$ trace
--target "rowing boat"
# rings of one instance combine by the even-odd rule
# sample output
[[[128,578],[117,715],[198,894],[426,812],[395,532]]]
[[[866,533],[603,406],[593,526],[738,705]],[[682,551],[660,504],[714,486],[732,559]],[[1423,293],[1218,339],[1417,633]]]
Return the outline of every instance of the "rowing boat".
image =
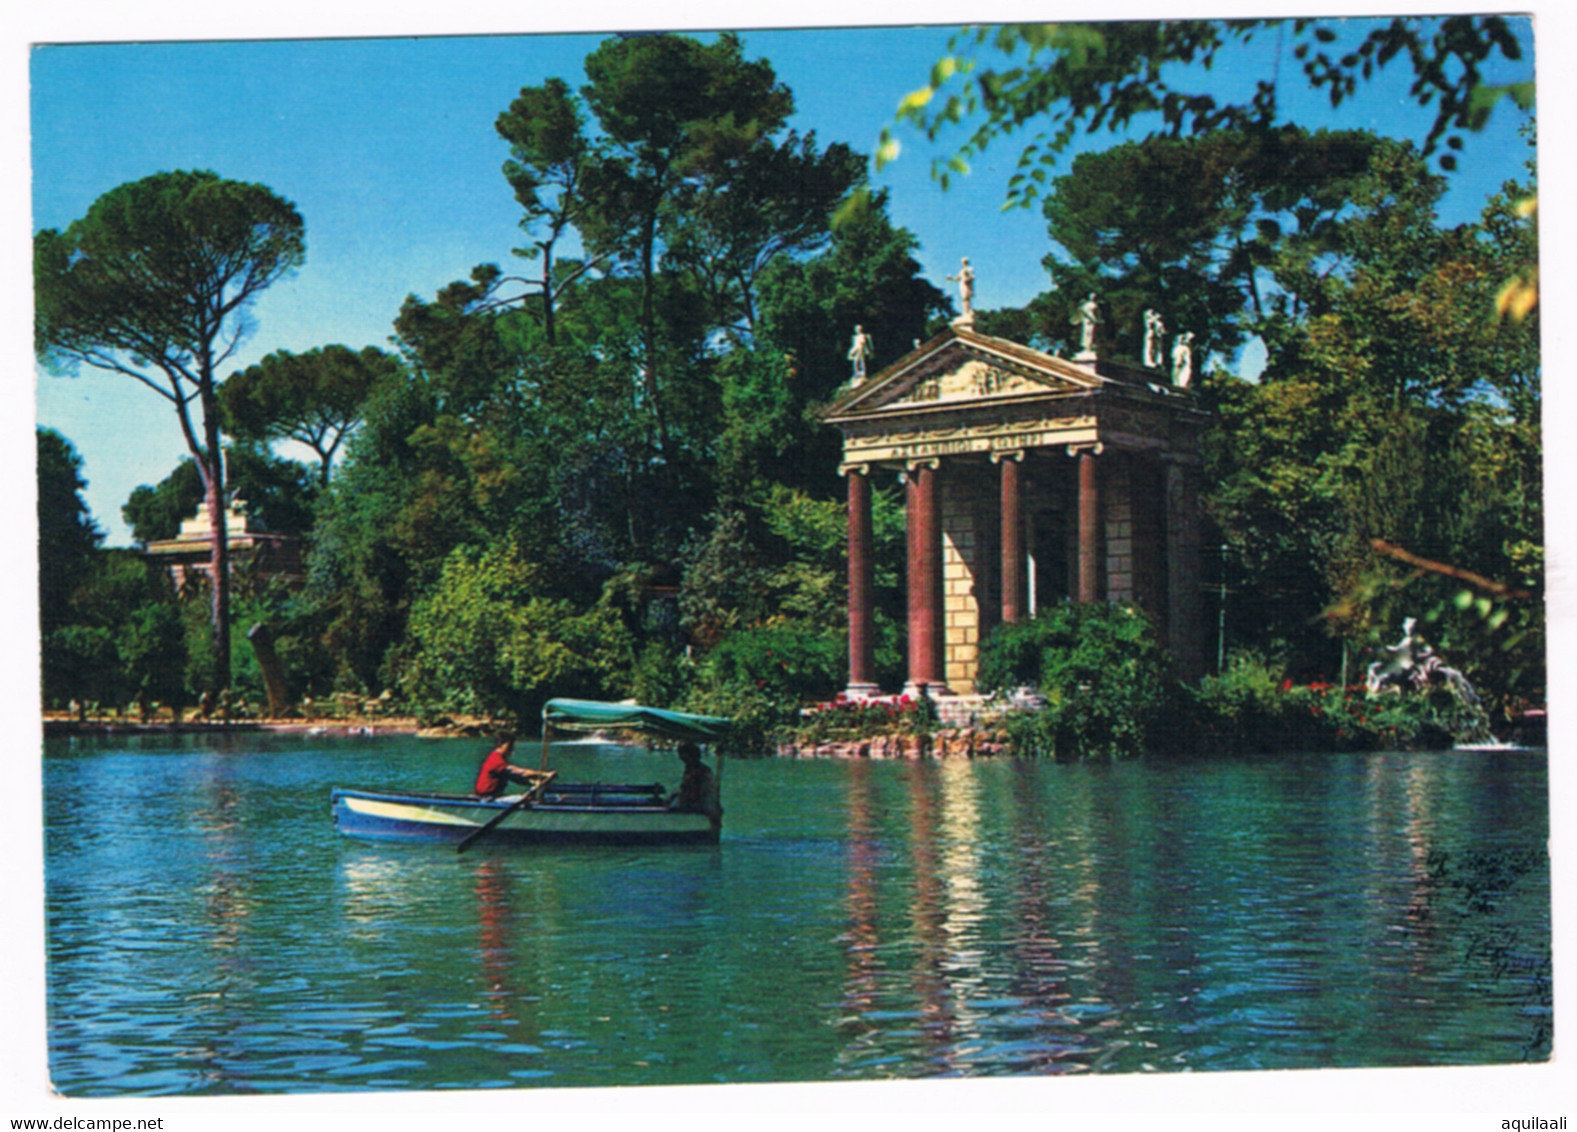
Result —
[[[372,840],[452,844],[462,848],[483,837],[502,845],[586,844],[706,844],[720,840],[721,806],[705,810],[675,807],[661,784],[560,782],[556,777],[544,785],[520,794],[489,798],[466,794],[389,792],[336,788],[331,792],[333,819],[343,835]],[[633,705],[555,698],[544,707],[542,769],[546,771],[551,738],[555,732],[633,732],[661,741],[715,744],[726,732],[728,720]],[[717,752],[717,778],[720,782],[723,759]]]

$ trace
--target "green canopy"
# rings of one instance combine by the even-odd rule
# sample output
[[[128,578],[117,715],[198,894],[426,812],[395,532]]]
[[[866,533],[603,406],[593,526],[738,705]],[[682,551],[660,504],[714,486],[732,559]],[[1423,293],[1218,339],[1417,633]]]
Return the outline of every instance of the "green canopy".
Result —
[[[578,730],[628,729],[666,738],[704,743],[717,742],[725,737],[730,724],[729,719],[683,713],[630,704],[556,698],[548,702],[543,709],[544,727]]]

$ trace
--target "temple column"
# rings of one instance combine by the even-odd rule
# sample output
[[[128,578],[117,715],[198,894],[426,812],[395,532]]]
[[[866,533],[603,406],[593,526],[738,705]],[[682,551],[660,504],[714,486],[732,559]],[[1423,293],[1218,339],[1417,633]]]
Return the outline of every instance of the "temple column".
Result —
[[[1200,600],[1203,577],[1200,561],[1200,547],[1197,458],[1171,457],[1164,462],[1165,528],[1167,570],[1167,645],[1183,679],[1196,679],[1206,672],[1205,628],[1200,618]]]
[[[1021,471],[1024,452],[1020,451],[991,456],[1000,463],[1001,577],[1001,621],[1006,624],[1023,620],[1027,611],[1025,577],[1026,564],[1021,507]]]
[[[866,468],[858,467],[848,469],[848,580],[849,677],[846,695],[852,699],[880,694],[874,679],[873,586],[871,490]]]
[[[1102,445],[1096,445],[1069,450],[1078,459],[1078,557],[1077,602],[1092,603],[1100,599],[1100,560],[1102,547],[1099,480],[1096,461]]]
[[[911,462],[907,478],[906,505],[908,560],[908,678],[905,691],[913,695],[923,683],[934,695],[947,691],[942,663],[944,616],[941,530],[937,494],[938,460]]]

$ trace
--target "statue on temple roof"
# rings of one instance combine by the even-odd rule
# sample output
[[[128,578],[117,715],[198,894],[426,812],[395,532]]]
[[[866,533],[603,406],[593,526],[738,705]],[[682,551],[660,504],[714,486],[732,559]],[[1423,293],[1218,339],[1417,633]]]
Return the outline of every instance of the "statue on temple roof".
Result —
[[[1187,332],[1178,335],[1175,340],[1172,357],[1173,365],[1172,374],[1173,384],[1180,388],[1187,388],[1191,382],[1193,365],[1192,354],[1193,332]]]
[[[873,349],[872,339],[863,331],[863,327],[857,324],[847,357],[853,363],[852,378],[855,382],[863,381],[867,375],[867,360]]]
[[[1164,368],[1164,349],[1165,327],[1161,313],[1152,309],[1147,309],[1144,314],[1144,340],[1143,359],[1145,367],[1157,369]]]
[[[1079,309],[1080,339],[1081,354],[1090,355],[1094,353],[1095,330],[1100,321],[1096,294],[1092,291]]]
[[[954,281],[959,284],[962,312],[956,322],[972,325],[974,314],[972,303],[973,299],[975,274],[968,257],[963,257],[959,274],[947,276],[948,281]]]

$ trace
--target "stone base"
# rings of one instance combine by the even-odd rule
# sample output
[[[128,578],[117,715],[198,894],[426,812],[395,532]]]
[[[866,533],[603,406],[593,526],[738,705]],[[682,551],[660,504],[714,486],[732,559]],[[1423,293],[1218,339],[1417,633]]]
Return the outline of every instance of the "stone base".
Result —
[[[854,701],[878,698],[884,696],[879,687],[873,683],[850,683],[844,691],[843,695],[846,700]]]
[[[942,681],[928,682],[925,686],[926,694],[933,699],[944,697],[951,697],[955,695],[954,691]],[[909,681],[904,686],[902,694],[915,699],[920,698],[920,683]]]
[[[1098,360],[1098,354],[1093,350],[1084,350],[1074,355],[1072,360],[1077,363],[1086,364],[1093,366]]]

